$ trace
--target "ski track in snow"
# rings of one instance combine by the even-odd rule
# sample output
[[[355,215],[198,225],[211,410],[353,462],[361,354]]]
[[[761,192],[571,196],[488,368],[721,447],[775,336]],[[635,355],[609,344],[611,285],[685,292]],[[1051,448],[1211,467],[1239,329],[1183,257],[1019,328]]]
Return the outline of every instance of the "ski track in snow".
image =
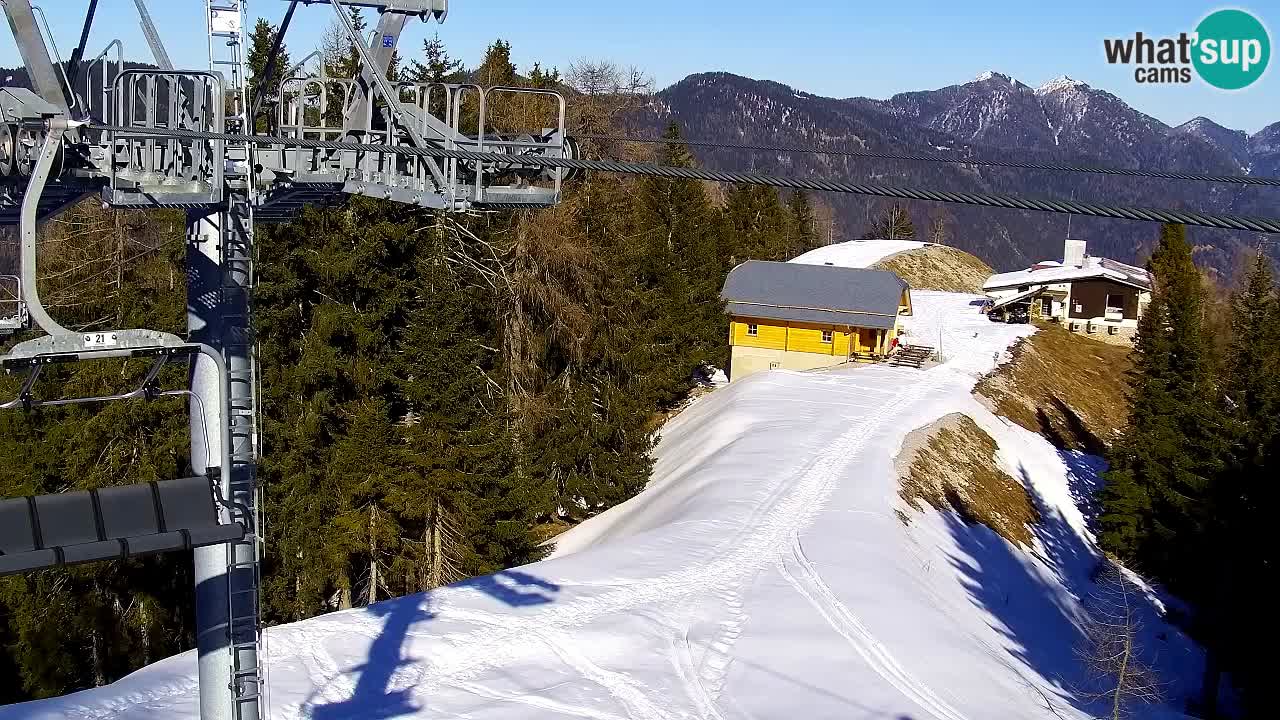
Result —
[[[729,540],[719,544],[718,553],[707,563],[694,563],[641,584],[633,584],[595,596],[588,596],[550,605],[542,613],[513,617],[443,604],[436,610],[441,616],[479,626],[479,630],[456,639],[453,647],[464,646],[465,650],[423,662],[403,683],[429,693],[434,688],[469,680],[484,670],[537,654],[538,645],[555,644],[545,639],[578,628],[597,618],[646,606],[669,603],[718,587],[734,587],[774,563],[787,548],[790,534],[809,524],[841,477],[841,470],[850,463],[868,439],[903,408],[924,396],[938,384],[929,374],[901,374],[917,381],[904,386],[871,414],[850,425],[848,431],[814,458],[795,483],[777,483],[766,498],[756,504],[751,517]],[[615,683],[612,675],[592,672],[583,674],[621,698],[629,695],[630,690]],[[685,678],[686,693],[694,699],[708,691],[693,678]],[[643,711],[634,717],[641,719],[670,717],[655,709],[651,715],[641,703],[630,707]],[[556,652],[561,660],[573,667],[580,658]],[[350,632],[347,627],[333,632]]]
[[[822,579],[805,554],[798,535],[792,537],[790,556],[781,558],[777,566],[782,575],[853,648],[874,671],[907,698],[939,720],[969,720],[903,667],[892,654],[835,594]]]

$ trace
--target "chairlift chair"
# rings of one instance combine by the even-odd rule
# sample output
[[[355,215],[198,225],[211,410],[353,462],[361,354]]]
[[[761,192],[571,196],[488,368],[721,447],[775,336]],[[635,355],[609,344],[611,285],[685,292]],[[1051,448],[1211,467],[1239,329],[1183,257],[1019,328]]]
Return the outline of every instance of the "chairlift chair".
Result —
[[[5,313],[5,327],[25,328],[27,313],[48,335],[17,343],[0,357],[0,368],[7,374],[26,373],[16,397],[0,401],[0,410],[37,408],[190,394],[188,390],[161,391],[158,382],[161,371],[175,358],[189,359],[202,353],[215,364],[220,380],[217,406],[220,458],[206,457],[203,466],[213,466],[207,475],[141,485],[0,500],[0,576],[85,562],[133,557],[239,541],[253,531],[253,517],[248,507],[227,500],[223,490],[230,488],[229,382],[223,356],[208,345],[187,342],[175,335],[153,330],[132,329],[98,332],[73,332],[57,323],[42,304],[35,287],[24,288],[20,279],[5,276],[15,289],[12,294],[19,309],[14,322]],[[129,391],[107,395],[51,399],[36,398],[34,388],[45,366],[59,364],[134,358],[152,362],[140,383]],[[21,251],[23,276],[35,277],[33,198],[40,197],[54,157],[49,150],[61,141],[60,133],[54,132],[46,139],[29,182],[22,215]]]

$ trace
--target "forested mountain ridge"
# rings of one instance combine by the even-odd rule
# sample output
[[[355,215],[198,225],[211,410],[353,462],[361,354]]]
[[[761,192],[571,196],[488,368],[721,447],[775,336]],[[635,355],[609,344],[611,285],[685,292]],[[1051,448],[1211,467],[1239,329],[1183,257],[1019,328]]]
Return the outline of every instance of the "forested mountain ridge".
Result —
[[[1000,73],[985,73],[972,81],[935,90],[901,93],[886,100],[824,98],[777,83],[718,72],[692,75],[657,93],[647,112],[633,118],[638,132],[678,121],[690,138],[732,143],[796,145],[818,149],[845,148],[1083,164],[1227,174],[1275,175],[1280,172],[1280,122],[1248,137],[1200,117],[1173,128],[1130,107],[1114,95],[1064,76],[1035,89]],[[1156,207],[1187,208],[1255,215],[1274,215],[1274,198],[1267,189],[1177,181],[1138,181],[1131,178],[960,165],[753,151],[698,149],[697,156],[710,167],[947,190],[1020,194]],[[916,222],[935,217],[946,218],[953,244],[977,255],[999,269],[1010,269],[1059,255],[1067,219],[1060,215],[910,203],[908,207]],[[1128,261],[1141,260],[1149,250],[1152,233],[1143,223],[1077,218],[1072,233],[1089,241],[1091,252]],[[1245,234],[1196,230],[1197,262],[1222,271],[1234,270],[1238,256],[1256,245],[1256,238]],[[851,196],[831,196],[845,239],[859,237],[887,205],[887,201]]]

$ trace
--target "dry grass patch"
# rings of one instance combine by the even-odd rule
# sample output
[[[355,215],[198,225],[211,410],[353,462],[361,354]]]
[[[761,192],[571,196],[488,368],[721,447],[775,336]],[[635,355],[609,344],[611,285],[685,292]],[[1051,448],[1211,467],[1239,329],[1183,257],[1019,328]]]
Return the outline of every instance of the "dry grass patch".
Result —
[[[920,511],[922,501],[941,511],[954,511],[968,524],[983,524],[1013,543],[1029,547],[1032,542],[1032,526],[1041,519],[1034,500],[1023,485],[999,468],[996,461],[997,443],[969,417],[959,413],[953,413],[908,435],[897,461],[901,481],[900,496],[912,507]],[[905,525],[908,521],[906,514],[898,513]]]
[[[554,519],[535,525],[532,530],[532,534],[537,544],[541,545],[547,543],[575,526],[576,525],[559,518]]]
[[[1068,331],[1054,324],[1039,324],[1039,332],[1020,341],[1012,350],[1013,359],[982,380],[975,389],[975,394],[993,411],[1034,432],[1040,433],[1061,448],[1082,450],[1095,454],[1104,454],[1128,423],[1128,372],[1132,367],[1129,348],[1106,344]]]
[[[914,289],[980,294],[984,283],[993,273],[992,268],[975,256],[951,247],[940,245],[930,246],[908,251],[891,256],[875,264],[873,268],[895,272]]]

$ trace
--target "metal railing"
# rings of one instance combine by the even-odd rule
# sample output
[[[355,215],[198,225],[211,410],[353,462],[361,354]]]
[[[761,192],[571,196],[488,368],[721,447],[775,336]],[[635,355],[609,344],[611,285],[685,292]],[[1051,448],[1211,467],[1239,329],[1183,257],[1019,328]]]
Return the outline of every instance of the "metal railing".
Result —
[[[189,194],[194,203],[198,196],[205,196],[204,202],[217,202],[222,196],[225,165],[225,141],[218,139],[193,139],[169,137],[115,137],[113,132],[107,139],[111,157],[109,176],[111,190]],[[219,73],[200,71],[173,71],[132,69],[120,71],[112,86],[115,126],[145,129],[173,129],[218,133],[224,130],[223,80]]]
[[[0,337],[26,328],[28,323],[26,307],[22,297],[20,277],[11,275],[0,275]]]
[[[115,51],[115,66],[117,75],[125,70],[123,56],[123,47],[120,39],[113,39],[96,57],[87,64],[85,73],[87,113],[91,118],[95,117],[105,122],[115,116],[112,107],[112,91],[114,83],[109,80],[111,62],[108,58],[113,47]],[[95,108],[94,101],[93,84],[94,72],[101,63],[101,75],[100,82],[101,104]]]

